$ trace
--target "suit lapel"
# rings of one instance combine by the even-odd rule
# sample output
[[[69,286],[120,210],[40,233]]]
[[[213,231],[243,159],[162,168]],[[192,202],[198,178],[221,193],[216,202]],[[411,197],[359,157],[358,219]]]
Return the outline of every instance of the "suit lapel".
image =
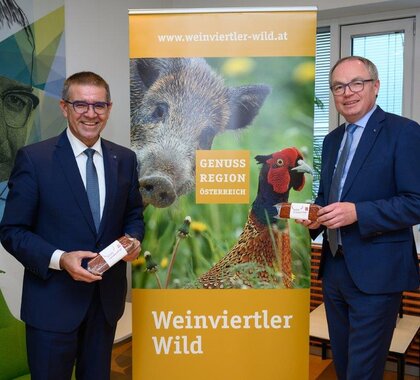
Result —
[[[341,124],[337,129],[336,133],[331,135],[331,140],[329,144],[332,148],[332,150],[327,149],[326,151],[330,154],[326,157],[327,161],[326,170],[326,179],[325,183],[329,185],[325,189],[325,199],[328,200],[329,198],[330,189],[335,168],[336,163],[338,158],[338,154],[345,130],[345,124]]]
[[[343,199],[346,195],[350,188],[355,178],[366,159],[376,140],[379,134],[382,127],[382,122],[385,118],[385,114],[381,108],[377,107],[377,108],[370,118],[361,137],[354,156],[350,166],[348,174],[345,181],[341,197]]]
[[[99,229],[98,234],[99,236],[103,233],[104,227],[108,221],[112,221],[112,213],[116,196],[115,196],[118,184],[117,185],[118,171],[118,157],[114,150],[107,142],[108,141],[102,139],[102,146],[104,165],[105,178],[106,194],[104,208]]]
[[[55,154],[62,167],[64,176],[66,177],[70,189],[73,194],[75,202],[79,208],[81,213],[92,231],[96,234],[96,230],[91,212],[87,195],[74,155],[74,153],[69,142],[65,130],[59,138]]]

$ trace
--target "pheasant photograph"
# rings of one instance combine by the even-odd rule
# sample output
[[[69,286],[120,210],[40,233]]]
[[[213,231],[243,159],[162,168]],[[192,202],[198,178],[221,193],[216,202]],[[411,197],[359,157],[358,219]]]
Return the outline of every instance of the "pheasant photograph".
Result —
[[[253,288],[256,279],[260,286],[276,288],[292,288],[292,259],[289,228],[287,220],[283,221],[283,228],[277,227],[278,215],[276,205],[288,202],[290,190],[298,191],[302,190],[305,184],[305,173],[312,174],[312,169],[306,164],[300,151],[294,147],[290,147],[269,155],[259,155],[255,157],[257,163],[262,165],[260,171],[257,195],[253,203],[243,230],[237,242],[223,258],[197,279],[200,287],[211,289],[232,288]]]

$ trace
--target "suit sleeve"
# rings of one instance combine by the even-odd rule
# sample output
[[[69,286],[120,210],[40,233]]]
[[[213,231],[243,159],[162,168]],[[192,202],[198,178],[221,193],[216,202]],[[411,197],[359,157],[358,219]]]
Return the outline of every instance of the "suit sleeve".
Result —
[[[15,257],[28,270],[40,277],[46,279],[50,273],[49,266],[51,255],[58,248],[55,247],[33,232],[37,217],[38,198],[38,185],[34,166],[29,156],[25,150],[21,149],[18,153],[16,158],[15,165],[8,183],[9,191],[5,208],[3,218],[0,224],[0,240],[5,249]]]
[[[417,123],[410,121],[399,130],[399,134],[394,154],[394,183],[384,184],[384,186],[395,186],[395,194],[387,199],[381,199],[356,203],[356,208],[360,233],[362,237],[367,237],[406,228],[420,223],[420,174],[418,156],[420,144],[420,127]]]
[[[327,136],[326,136],[323,142],[322,150],[321,165],[320,181],[319,184],[318,193],[314,203],[322,207],[323,207],[328,203],[325,201],[324,194],[324,181],[323,177],[324,177],[323,173],[325,165],[326,159],[324,156],[326,155],[328,151],[328,147],[327,146],[329,137]],[[319,228],[315,229],[310,229],[309,232],[312,239],[315,240],[326,228],[322,224]]]
[[[137,238],[138,240],[142,241],[144,237],[145,228],[143,216],[143,205],[142,200],[139,189],[138,179],[137,160],[134,152],[131,156],[133,169],[131,179],[131,186],[127,201],[125,215],[124,233],[128,234],[133,237]]]

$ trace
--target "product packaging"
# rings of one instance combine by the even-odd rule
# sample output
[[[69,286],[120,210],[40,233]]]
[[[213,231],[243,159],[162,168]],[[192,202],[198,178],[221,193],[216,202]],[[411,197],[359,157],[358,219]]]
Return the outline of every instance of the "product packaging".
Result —
[[[115,264],[128,254],[139,248],[140,242],[135,239],[128,236],[124,236],[116,240],[111,244],[103,250],[95,257],[89,261],[87,266],[87,270],[96,275],[101,275],[112,266]]]
[[[317,220],[317,215],[318,211],[321,207],[319,205],[306,203],[290,203],[284,202],[275,205],[278,213],[277,218],[279,219],[281,218],[300,219],[315,221]]]

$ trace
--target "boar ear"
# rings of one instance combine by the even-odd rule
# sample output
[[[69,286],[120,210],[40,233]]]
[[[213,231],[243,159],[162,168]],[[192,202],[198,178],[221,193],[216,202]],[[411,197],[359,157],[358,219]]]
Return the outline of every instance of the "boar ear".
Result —
[[[142,87],[149,88],[156,81],[159,76],[162,69],[161,60],[157,59],[135,59],[130,59],[130,78],[132,85],[137,83],[137,87],[141,83]]]
[[[239,129],[244,128],[252,122],[271,90],[271,89],[268,85],[260,84],[255,85],[243,86],[229,89],[231,115],[227,129]]]

